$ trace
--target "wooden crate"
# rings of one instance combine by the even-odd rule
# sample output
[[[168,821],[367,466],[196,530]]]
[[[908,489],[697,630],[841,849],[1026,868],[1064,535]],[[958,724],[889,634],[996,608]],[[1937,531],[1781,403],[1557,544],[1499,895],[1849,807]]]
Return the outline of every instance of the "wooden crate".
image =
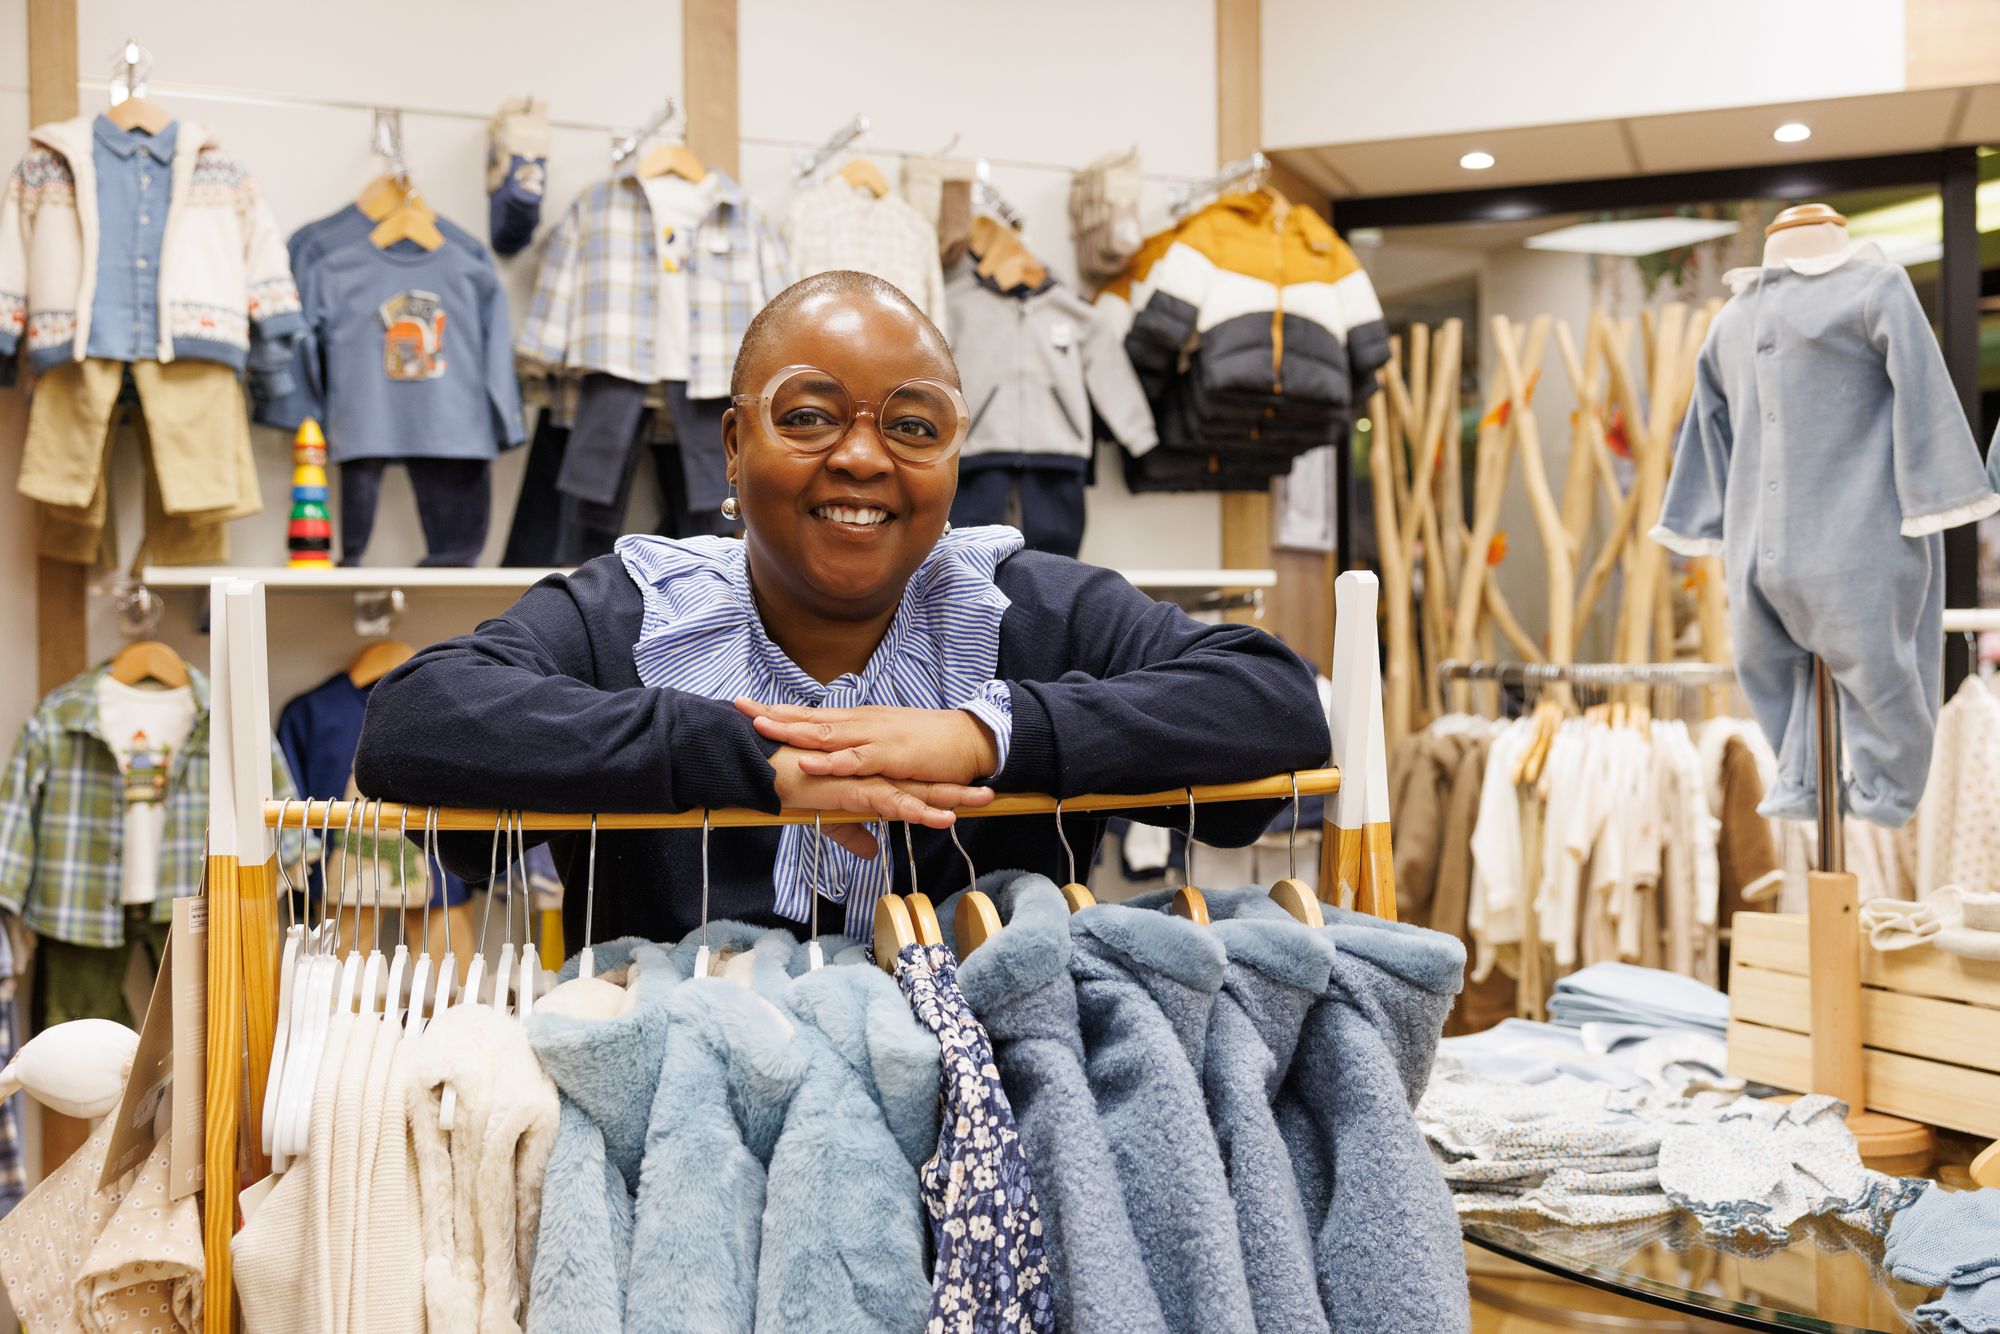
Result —
[[[1928,946],[1886,954],[1863,945],[1862,981],[1863,1060],[1870,1109],[1987,1137],[2000,1136],[2000,963],[1966,959]],[[1742,911],[1733,917],[1730,977],[1729,1069],[1735,1075],[1788,1090],[1806,1091],[1811,1080],[1808,919],[1804,916]]]

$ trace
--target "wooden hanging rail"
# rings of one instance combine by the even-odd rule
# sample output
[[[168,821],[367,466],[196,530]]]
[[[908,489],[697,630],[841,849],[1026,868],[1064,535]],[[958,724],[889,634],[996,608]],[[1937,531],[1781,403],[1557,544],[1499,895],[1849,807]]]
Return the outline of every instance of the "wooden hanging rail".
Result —
[[[361,799],[354,801],[264,801],[264,826],[277,829],[281,816],[288,827],[303,818],[311,828],[345,826],[351,814],[356,827],[391,829],[424,830],[433,808]],[[738,808],[709,811],[709,828],[878,823],[882,817],[869,813],[788,809],[776,814]],[[1195,804],[1287,798],[1293,794],[1293,775],[1287,773],[1241,783],[1193,786]],[[1111,811],[1185,805],[1190,789],[1178,789],[1135,795],[1095,794],[1061,799],[1063,812]],[[703,812],[698,809],[675,813],[600,813],[594,818],[599,831],[702,828]],[[1042,794],[1003,794],[987,806],[958,812],[964,818],[1056,814],[1057,798]],[[501,820],[501,811],[464,808],[436,808],[436,830],[492,832]],[[529,831],[586,831],[592,826],[592,814],[522,813],[518,826]],[[1340,771],[1330,768],[1298,772],[1297,791],[1300,796],[1334,794],[1340,790]]]

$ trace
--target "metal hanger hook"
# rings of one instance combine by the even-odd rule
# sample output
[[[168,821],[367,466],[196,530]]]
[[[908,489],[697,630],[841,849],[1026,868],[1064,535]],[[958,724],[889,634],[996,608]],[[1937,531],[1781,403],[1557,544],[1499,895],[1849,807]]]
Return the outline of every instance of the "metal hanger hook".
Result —
[[[702,949],[707,950],[710,913],[710,877],[709,850],[711,826],[709,808],[703,807],[702,812],[702,835],[701,839],[702,897],[701,909],[702,925]]]
[[[1192,886],[1197,883],[1195,873],[1195,845],[1196,803],[1191,785],[1187,788],[1189,817],[1185,848],[1185,870],[1188,884]]]
[[[968,890],[973,890],[977,888],[977,873],[973,862],[959,838],[956,821],[947,829],[951,840],[965,862],[968,875]]]
[[[1297,875],[1297,841],[1300,818],[1300,797],[1297,772],[1293,771],[1290,776],[1292,791],[1292,818],[1291,829],[1288,841],[1288,875],[1295,879]]]
[[[482,912],[477,952],[483,953],[484,945],[489,933],[491,913],[495,896],[500,892],[497,883],[500,875],[499,850],[506,825],[507,811],[496,811],[495,827],[489,853],[489,877],[486,885],[487,899]]]
[[[903,824],[903,829],[906,857],[909,869],[909,892],[914,894],[919,892],[917,872],[917,864],[914,852],[912,829],[906,820]]]
[[[1058,797],[1056,801],[1055,816],[1058,837],[1067,859],[1069,883],[1077,883],[1076,861],[1073,849],[1068,839],[1062,821],[1062,798]]]
[[[597,851],[598,815],[593,811],[590,818],[589,836],[587,852],[586,908],[581,948],[589,949],[591,945],[595,889],[595,867]],[[706,843],[704,830],[704,882],[706,878]]]

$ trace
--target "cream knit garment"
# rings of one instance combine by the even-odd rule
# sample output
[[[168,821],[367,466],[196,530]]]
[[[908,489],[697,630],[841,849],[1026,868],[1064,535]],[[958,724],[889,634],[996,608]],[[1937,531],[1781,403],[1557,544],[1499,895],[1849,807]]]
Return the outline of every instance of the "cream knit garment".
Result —
[[[409,1057],[408,1107],[417,1163],[424,1258],[424,1296],[432,1329],[440,1334],[518,1334],[525,1307],[534,1240],[539,1222],[542,1180],[554,1141],[559,1108],[555,1089],[533,1055],[519,1019],[479,1004],[454,1007],[426,1028]],[[456,1121],[448,1135],[437,1126],[441,1091],[449,1083],[457,1091]]]
[[[334,1329],[331,1217],[329,1198],[335,1111],[342,1071],[355,1021],[350,1015],[332,1017],[315,1082],[305,1154],[296,1159],[231,1245],[237,1290],[247,1334],[317,1334]]]
[[[356,1253],[365,1282],[365,1294],[354,1305],[355,1328],[368,1334],[422,1334],[426,1326],[416,1164],[406,1111],[413,1042],[401,1039],[391,1044],[384,1090],[382,1128],[367,1199],[365,1242],[357,1236]]]
[[[380,1031],[379,1025],[357,1016],[342,1015],[351,1026],[336,1090],[330,1154],[327,1163],[328,1180],[326,1234],[328,1249],[327,1278],[330,1292],[332,1321],[327,1327],[328,1334],[355,1334],[352,1312],[352,1276],[357,1213],[364,1203],[359,1187],[368,1075]]]

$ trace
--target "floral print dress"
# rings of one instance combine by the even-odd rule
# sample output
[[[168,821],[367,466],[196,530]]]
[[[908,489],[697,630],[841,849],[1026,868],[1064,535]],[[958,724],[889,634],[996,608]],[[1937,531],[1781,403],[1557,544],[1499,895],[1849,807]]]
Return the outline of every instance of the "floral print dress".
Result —
[[[899,953],[895,975],[919,1021],[938,1036],[942,1055],[940,1081],[941,1116],[938,1150],[922,1168],[920,1190],[932,1221],[936,1255],[928,1334],[1050,1334],[1056,1329],[1054,1299],[1037,1204],[1011,1108],[1002,1088],[989,1037],[960,992],[953,956],[942,946],[909,945]]]

